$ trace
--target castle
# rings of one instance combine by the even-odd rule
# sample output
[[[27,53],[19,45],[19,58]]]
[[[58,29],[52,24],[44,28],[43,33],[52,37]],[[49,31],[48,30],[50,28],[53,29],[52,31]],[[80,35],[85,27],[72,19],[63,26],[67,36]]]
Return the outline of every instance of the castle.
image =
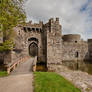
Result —
[[[76,68],[80,67],[83,62],[92,60],[92,39],[88,39],[88,41],[84,41],[82,40],[80,35],[76,34],[71,34],[63,35],[62,32],[62,27],[59,22],[59,18],[56,18],[55,21],[52,17],[48,22],[49,23],[43,24],[42,20],[38,23],[34,23],[33,25],[32,21],[29,22],[24,25],[25,26],[20,25],[14,28],[15,31],[17,36],[16,35],[15,42],[15,46],[14,50],[6,53],[1,53],[0,56],[0,63],[6,65],[10,66],[11,65],[15,62],[19,60],[21,57],[28,56],[37,56],[37,64],[41,64],[46,66],[48,70],[53,70],[58,69],[59,66],[63,64],[64,65],[71,65],[75,67],[76,65]]]

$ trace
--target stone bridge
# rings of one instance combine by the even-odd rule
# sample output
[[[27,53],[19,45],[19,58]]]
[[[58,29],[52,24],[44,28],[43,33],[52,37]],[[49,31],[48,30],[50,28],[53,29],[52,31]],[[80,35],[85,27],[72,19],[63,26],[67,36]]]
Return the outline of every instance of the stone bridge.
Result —
[[[11,73],[11,75],[18,74],[28,74],[34,71],[35,71],[36,63],[37,57],[32,57],[26,61],[22,62],[21,63],[21,64],[16,67]]]
[[[7,72],[8,72],[8,74],[10,74],[10,72],[11,72],[11,74],[25,74],[25,73],[30,73],[30,72],[36,71],[37,56],[34,57],[30,57],[30,58],[24,58],[24,59],[18,61],[7,68]],[[12,72],[11,71],[12,71]]]

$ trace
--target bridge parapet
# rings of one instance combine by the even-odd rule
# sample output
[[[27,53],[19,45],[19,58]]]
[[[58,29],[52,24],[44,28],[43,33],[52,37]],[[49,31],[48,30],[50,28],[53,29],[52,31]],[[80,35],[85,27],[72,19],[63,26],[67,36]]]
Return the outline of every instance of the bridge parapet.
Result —
[[[32,67],[33,65],[33,72],[37,71],[36,70],[37,58],[37,56],[35,56],[33,63]]]
[[[21,58],[17,61],[11,65],[6,66],[7,70],[7,73],[10,74],[10,72],[14,70],[20,63],[28,60],[29,58],[29,56],[24,56],[26,57]]]

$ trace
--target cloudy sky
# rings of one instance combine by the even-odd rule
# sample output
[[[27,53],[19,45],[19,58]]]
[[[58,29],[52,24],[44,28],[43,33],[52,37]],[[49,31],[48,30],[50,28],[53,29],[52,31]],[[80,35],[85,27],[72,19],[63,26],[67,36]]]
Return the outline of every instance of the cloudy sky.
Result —
[[[70,33],[77,34],[75,33],[80,34],[81,34],[82,38],[86,40],[86,39],[91,38],[92,38],[92,0],[27,0],[27,2],[25,4],[25,8],[27,16],[27,21],[33,20],[34,22],[38,22],[39,20],[43,20],[44,22],[44,23],[48,21],[49,18],[53,17],[56,18],[54,17],[59,17],[60,19],[60,23],[62,24],[63,30],[63,34],[72,34]]]

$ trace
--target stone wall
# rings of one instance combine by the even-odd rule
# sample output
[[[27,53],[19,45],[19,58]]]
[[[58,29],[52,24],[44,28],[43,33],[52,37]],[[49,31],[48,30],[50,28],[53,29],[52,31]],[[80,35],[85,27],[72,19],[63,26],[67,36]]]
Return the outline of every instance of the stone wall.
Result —
[[[88,58],[88,46],[87,42],[74,43],[72,42],[63,42],[62,45],[63,49],[62,47],[63,51],[61,52],[63,52],[62,57],[63,61],[69,60],[73,60],[71,61],[76,60],[87,60]]]
[[[12,51],[4,52],[3,57],[4,55],[4,65],[10,66],[21,59],[25,57],[26,57],[23,52],[24,51],[15,50],[17,51]],[[27,56],[28,56],[28,55],[27,54]]]
[[[88,39],[88,45],[89,55],[89,59],[92,60],[92,39]],[[92,62],[91,61],[91,63],[92,63]]]
[[[82,42],[84,41],[78,43],[72,42],[63,42],[62,44],[63,48],[63,52],[62,50],[63,53],[62,56],[63,62],[62,60],[63,65],[68,66],[70,68],[75,70],[76,69],[85,70],[86,72],[86,62],[84,62],[89,60],[88,44],[87,42]]]
[[[0,65],[4,64],[4,52],[1,52],[0,55]]]
[[[0,52],[0,65],[3,65],[1,64],[6,65],[10,63],[11,63],[11,51],[8,51],[4,52]]]

